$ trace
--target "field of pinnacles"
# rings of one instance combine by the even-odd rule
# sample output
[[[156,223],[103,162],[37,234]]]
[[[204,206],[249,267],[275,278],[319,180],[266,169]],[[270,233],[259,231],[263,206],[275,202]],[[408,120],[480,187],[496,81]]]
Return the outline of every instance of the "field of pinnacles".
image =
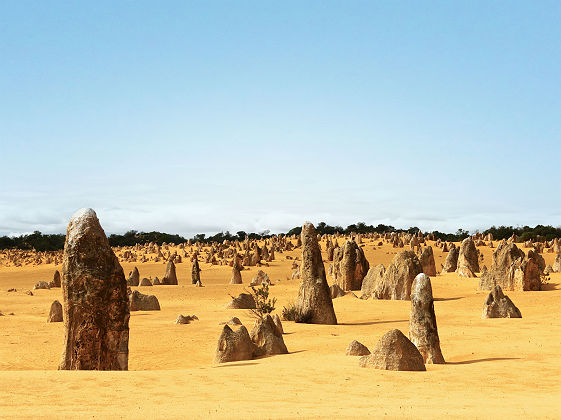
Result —
[[[527,243],[476,236],[455,244],[432,240],[431,235],[387,234],[319,236],[311,224],[304,224],[302,236],[274,237],[264,240],[221,243],[149,244],[109,249],[94,211],[84,210],[71,218],[64,252],[0,251],[0,418],[292,418],[296,417],[483,418],[559,418],[561,388],[561,316],[561,279],[558,241]],[[247,309],[232,309],[232,298],[251,291],[251,282],[277,299],[271,318],[258,319]],[[282,308],[291,309],[294,320],[287,320]],[[59,272],[62,287],[58,287],[55,272]],[[175,322],[183,314],[186,323]]]

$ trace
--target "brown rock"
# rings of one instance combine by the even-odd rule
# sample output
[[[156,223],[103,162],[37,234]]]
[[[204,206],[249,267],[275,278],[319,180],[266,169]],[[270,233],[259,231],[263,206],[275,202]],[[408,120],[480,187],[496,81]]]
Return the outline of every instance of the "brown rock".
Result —
[[[480,290],[489,290],[493,289],[495,285],[500,285],[502,289],[524,291],[541,289],[541,283],[542,265],[545,269],[545,264],[542,257],[533,250],[529,250],[527,256],[513,242],[501,241],[493,253],[493,262],[491,269],[481,275],[479,286]]]
[[[240,263],[237,254],[234,257],[232,269],[232,277],[230,281],[230,284],[242,284],[241,268],[243,268]]]
[[[133,267],[135,268],[129,273],[129,277],[127,280],[127,285],[130,286],[138,286],[140,281],[139,272],[137,267]]]
[[[442,273],[448,273],[455,272],[457,268],[459,252],[459,248],[453,247],[455,248],[451,248],[447,255],[445,262],[443,266]]]
[[[552,265],[553,272],[558,273],[560,273],[561,271],[561,253],[557,253],[555,259],[553,266]]]
[[[281,320],[278,314],[276,314],[272,317],[273,319],[273,321],[277,329],[277,330],[281,335],[284,334],[284,331]]]
[[[436,267],[432,246],[428,246],[423,249],[419,259],[424,273],[428,276],[436,276]]]
[[[365,346],[361,343],[355,340],[353,340],[348,346],[346,350],[346,355],[349,356],[362,356],[369,355],[371,354],[367,347]]]
[[[409,338],[417,348],[421,354],[425,363],[432,364],[444,364],[445,362],[440,347],[439,335],[438,334],[431,283],[429,277],[422,273],[417,275],[412,286],[411,301],[411,308],[409,334]]]
[[[460,276],[462,276],[462,272],[469,273],[467,270],[460,271],[461,268],[466,268],[470,270],[474,275],[471,277],[475,277],[474,273],[479,272],[479,253],[476,247],[472,238],[468,237],[462,241],[459,252],[457,266],[457,270]]]
[[[344,291],[359,290],[361,289],[363,279],[369,269],[369,264],[365,257],[362,249],[353,241],[349,240],[340,248],[338,248],[334,254],[333,261],[335,279],[337,283]]]
[[[153,311],[160,310],[159,300],[153,295],[147,295],[140,293],[137,289],[129,295],[130,311]]]
[[[123,270],[111,248],[95,213],[92,209],[81,209],[73,215],[67,229],[63,258],[62,281],[64,305],[65,344],[60,369],[71,370],[128,370],[129,310],[126,281]]]
[[[268,315],[262,319],[257,319],[254,324],[253,328],[250,335],[251,339],[257,348],[255,356],[282,354],[289,354],[282,336],[270,315]]]
[[[175,323],[176,324],[188,324],[192,321],[194,320],[198,320],[198,318],[196,315],[184,316],[181,313],[176,320]]]
[[[50,289],[50,284],[45,281],[40,281],[34,285],[33,290],[44,289]]]
[[[326,277],[320,249],[317,240],[317,234],[313,224],[308,222],[303,225],[301,236],[302,250],[301,278],[302,278],[296,303],[299,321],[308,323],[337,325],[337,321]]]
[[[519,310],[509,298],[503,292],[500,285],[496,285],[491,291],[486,300],[483,309],[482,318],[522,318],[521,314]]]
[[[361,290],[361,299],[369,299],[372,295],[377,284],[382,281],[385,273],[385,268],[382,264],[378,264],[380,265],[370,268],[367,274],[363,280]]]
[[[161,281],[162,286],[163,285],[178,285],[178,282],[176,272],[176,268],[174,263],[171,259],[167,265],[165,274]]]
[[[242,325],[234,331],[230,326],[225,325],[219,338],[217,348],[215,354],[215,363],[221,363],[245,360],[252,360],[257,349],[254,343],[253,343],[245,326]]]
[[[148,278],[144,278],[140,281],[139,286],[152,286],[152,282]]]
[[[378,342],[372,351],[370,355],[361,357],[359,361],[359,366],[364,367],[371,367],[379,369],[402,371],[426,371],[422,355],[413,343],[398,329],[394,329],[387,332]]]
[[[63,322],[63,309],[61,303],[57,300],[55,300],[51,305],[50,310],[47,321],[48,323],[53,322]]]
[[[192,270],[191,269],[192,284],[195,284],[200,281],[200,273],[201,271],[198,260],[196,257],[193,261]]]
[[[347,294],[346,293],[340,286],[336,284],[332,284],[329,289],[330,289],[330,294],[332,299],[333,299],[345,296]]]
[[[411,286],[416,276],[422,272],[422,267],[417,257],[413,251],[400,251],[394,258],[385,273],[382,279],[375,285],[373,295],[377,299],[409,300],[411,296]]]
[[[250,283],[250,286],[259,286],[263,284],[266,284],[271,285],[271,283],[269,278],[267,274],[262,270],[258,270],[258,271]]]
[[[226,306],[226,309],[256,309],[256,303],[252,295],[248,293],[241,293],[237,298],[232,297],[232,301]]]
[[[60,272],[57,270],[55,270],[55,272],[53,276],[53,280],[50,282],[49,286],[52,288],[60,288],[61,286],[61,279]]]

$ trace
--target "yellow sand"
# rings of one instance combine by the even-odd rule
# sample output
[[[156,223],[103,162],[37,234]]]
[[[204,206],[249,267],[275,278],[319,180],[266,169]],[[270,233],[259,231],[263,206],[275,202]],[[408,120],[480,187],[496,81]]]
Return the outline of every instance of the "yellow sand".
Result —
[[[339,326],[306,325],[284,322],[285,342],[291,354],[220,365],[212,364],[216,344],[222,327],[218,323],[237,315],[250,330],[252,321],[244,310],[224,310],[230,296],[243,292],[244,285],[229,286],[231,267],[201,264],[204,289],[190,285],[191,262],[177,264],[179,286],[139,287],[142,292],[156,294],[163,309],[159,312],[133,312],[130,321],[129,372],[56,371],[63,345],[63,323],[45,323],[51,302],[56,299],[62,301],[61,289],[33,291],[34,297],[23,293],[40,280],[50,281],[56,267],[52,265],[16,268],[0,266],[0,311],[6,315],[0,318],[0,417],[177,418],[228,418],[361,417],[420,418],[425,417],[508,418],[561,417],[561,274],[552,274],[548,290],[540,292],[506,292],[522,312],[523,319],[480,319],[486,293],[477,291],[478,279],[459,278],[456,274],[438,275],[432,279],[441,346],[447,365],[427,365],[427,372],[396,372],[359,368],[357,357],[345,356],[345,348],[354,338],[371,348],[388,329],[399,328],[407,335],[410,305],[408,301],[365,301],[348,296],[333,300]],[[275,284],[270,290],[278,299],[278,310],[296,297],[299,281],[290,279],[292,261],[285,256],[300,256],[300,250],[276,255],[277,259],[264,269]],[[371,265],[382,263],[386,266],[396,252],[389,244],[374,249],[374,244],[366,242],[365,253]],[[123,264],[126,275],[136,264],[142,277],[162,277],[165,271],[163,263]],[[188,325],[175,325],[174,320],[180,314],[196,314],[200,320]],[[446,256],[438,249],[433,247],[438,269]],[[486,265],[490,267],[492,250],[482,246]],[[246,285],[258,268],[241,272]],[[545,253],[546,263],[553,264],[553,254]],[[14,286],[18,292],[6,292]]]

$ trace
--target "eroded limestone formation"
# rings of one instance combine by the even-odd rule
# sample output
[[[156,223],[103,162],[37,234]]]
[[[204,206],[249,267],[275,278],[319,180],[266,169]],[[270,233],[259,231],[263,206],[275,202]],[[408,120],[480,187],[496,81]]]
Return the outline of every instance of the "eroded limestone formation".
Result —
[[[128,370],[129,310],[126,281],[123,270],[110,246],[106,236],[93,209],[81,209],[73,215],[68,226],[64,250],[62,274],[62,284],[64,300],[64,312],[65,342],[60,369],[71,370]]]

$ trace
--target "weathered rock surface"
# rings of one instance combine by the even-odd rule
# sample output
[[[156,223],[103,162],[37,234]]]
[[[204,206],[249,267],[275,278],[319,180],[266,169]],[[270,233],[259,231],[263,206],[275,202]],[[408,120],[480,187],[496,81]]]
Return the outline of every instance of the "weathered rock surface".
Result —
[[[521,313],[508,296],[504,295],[500,285],[496,285],[491,291],[487,297],[483,309],[482,318],[522,318]]]
[[[133,267],[135,268],[130,272],[129,277],[127,280],[127,285],[130,286],[138,286],[140,281],[140,279],[139,272],[137,267]]]
[[[185,316],[181,314],[176,318],[175,324],[188,324],[193,321],[195,320],[199,320],[197,316],[195,315],[191,315]]]
[[[381,338],[373,349],[370,355],[361,357],[359,361],[359,366],[364,367],[372,367],[378,369],[401,371],[426,371],[422,355],[413,343],[398,329],[394,329],[389,331]]]
[[[555,259],[553,266],[552,265],[553,272],[558,273],[560,273],[561,271],[561,253],[557,253]]]
[[[409,334],[409,338],[417,348],[421,354],[425,363],[432,364],[444,364],[445,361],[441,351],[436,319],[434,308],[434,304],[430,279],[426,274],[422,273],[417,275],[412,286],[411,301],[411,308]]]
[[[236,255],[234,259],[234,263],[232,269],[232,277],[230,281],[230,284],[242,284],[242,280],[241,271],[242,266],[240,265],[239,260]]]
[[[226,309],[256,309],[256,303],[252,295],[248,293],[242,293],[237,297],[232,297],[232,301],[226,306]]]
[[[130,307],[130,311],[151,311],[160,310],[159,302],[156,296],[143,294],[137,290],[134,290],[129,296]]]
[[[284,334],[284,331],[281,320],[278,314],[276,314],[272,317],[273,319],[273,321],[277,329],[277,330],[280,334]]]
[[[442,273],[451,273],[456,271],[457,267],[459,252],[459,248],[455,247],[451,248],[447,255],[446,259],[443,266]]]
[[[326,277],[320,249],[317,240],[317,234],[313,224],[308,222],[303,225],[301,236],[302,248],[301,282],[297,299],[295,306],[298,312],[299,321],[318,324],[326,324],[337,325],[337,319],[334,310],[329,288]]]
[[[53,276],[53,280],[49,283],[50,288],[60,288],[61,286],[61,279],[60,272],[57,270],[55,270],[55,272]]]
[[[500,285],[502,289],[522,291],[537,290],[541,290],[541,277],[545,264],[542,257],[533,250],[529,250],[527,255],[513,243],[505,241],[501,241],[493,253],[493,263],[490,270],[483,272],[480,279],[479,288],[482,290],[492,290],[496,285]]]
[[[233,330],[229,325],[225,325],[219,338],[214,360],[217,363],[221,363],[246,360],[252,360],[257,349],[254,343],[253,343],[245,326],[241,325],[237,329]]]
[[[472,238],[468,237],[462,241],[459,252],[457,266],[457,271],[460,276],[464,276],[470,272],[474,275],[471,277],[475,277],[475,273],[479,272],[479,253],[476,247]],[[470,271],[464,270],[459,270],[462,268],[466,268]]]
[[[57,300],[55,300],[51,305],[49,315],[48,314],[47,322],[63,322],[63,308],[61,303]]]
[[[174,262],[171,260],[167,263],[166,272],[164,276],[161,280],[161,284],[164,285],[178,285],[178,282],[176,272],[176,268]]]
[[[44,289],[49,289],[51,288],[49,284],[45,281],[39,281],[34,285],[33,290]]]
[[[333,299],[345,296],[347,292],[344,291],[340,286],[336,284],[332,284],[330,287],[330,294],[332,299]]]
[[[424,273],[428,276],[436,276],[436,268],[434,256],[432,246],[428,246],[423,249],[419,259]]]
[[[269,278],[267,274],[262,270],[258,270],[257,274],[254,277],[250,283],[250,286],[260,286],[264,284],[270,285],[271,283]]]
[[[270,315],[268,315],[262,319],[257,319],[254,324],[253,328],[250,335],[251,339],[257,348],[254,356],[259,356],[281,354],[287,354],[288,352],[282,336]]]
[[[333,260],[333,276],[335,281],[344,291],[359,290],[361,289],[363,279],[369,270],[369,264],[364,255],[362,248],[354,241],[348,240],[342,247],[335,250]]]
[[[361,343],[355,340],[353,340],[348,346],[346,349],[346,355],[349,356],[363,356],[371,354],[367,347]]]
[[[144,278],[140,281],[139,286],[152,286],[152,282],[148,278]]]
[[[242,325],[242,323],[238,317],[232,317],[231,319],[226,322],[221,322],[220,325],[229,325],[233,326]]]
[[[111,248],[95,213],[92,209],[81,209],[73,215],[68,225],[63,257],[62,282],[64,301],[64,310],[65,342],[60,369],[71,370],[128,370],[129,312],[126,281],[123,270]]]
[[[195,284],[201,280],[200,275],[201,270],[199,264],[198,260],[196,257],[193,261],[192,268],[191,272],[192,284]]]
[[[394,258],[388,268],[385,272],[383,278],[375,285],[373,295],[377,299],[409,300],[411,296],[411,289],[413,281],[417,275],[422,272],[422,267],[417,257],[413,251],[400,251]]]
[[[377,266],[370,268],[367,274],[363,280],[361,290],[361,299],[368,299],[373,295],[375,288],[378,283],[382,282],[385,272],[385,267],[381,264],[377,265]]]

